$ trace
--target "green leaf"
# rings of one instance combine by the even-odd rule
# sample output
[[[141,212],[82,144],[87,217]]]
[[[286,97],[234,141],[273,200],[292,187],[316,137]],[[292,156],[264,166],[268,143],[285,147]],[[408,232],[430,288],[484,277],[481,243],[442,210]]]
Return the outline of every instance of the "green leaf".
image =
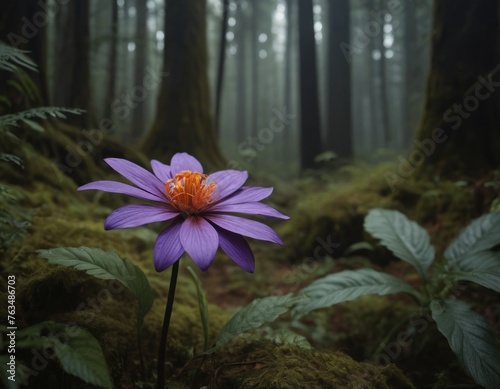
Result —
[[[348,256],[354,253],[355,252],[363,250],[374,251],[374,247],[372,244],[362,241],[364,242],[358,242],[351,245],[346,248],[342,254],[344,256]]]
[[[17,347],[22,348],[36,348],[53,347],[56,355],[64,371],[77,377],[88,383],[102,387],[111,389],[113,386],[107,367],[106,361],[103,354],[101,346],[92,334],[86,330],[82,328],[52,321],[45,321],[23,329],[17,332]]]
[[[365,295],[375,294],[384,295],[398,293],[408,293],[414,296],[418,299],[421,299],[420,294],[408,284],[402,280],[393,276],[370,269],[361,269],[353,271],[348,270],[326,276],[315,281],[300,292],[305,297],[297,305],[294,310],[293,314],[298,317],[320,308],[328,307],[343,302],[350,301]]]
[[[32,129],[39,132],[44,132],[44,128],[39,124],[36,122],[32,120],[26,119],[22,119],[22,121],[26,124]]]
[[[26,122],[28,119],[28,125],[33,128],[39,131],[42,127],[33,122],[29,120],[33,118],[48,119],[48,115],[55,117],[62,115],[61,117],[66,117],[62,114],[63,112],[78,115],[86,112],[80,109],[75,109],[56,107],[38,107],[27,110],[19,112],[13,114],[9,114],[0,116],[0,128],[10,127],[14,127],[19,126],[19,122]]]
[[[67,345],[58,341],[54,342],[56,354],[64,370],[68,373],[78,377],[88,383],[100,386],[106,388],[111,388],[113,387],[104,356],[100,345],[96,339],[87,331],[80,328],[76,335],[70,336]]]
[[[460,268],[462,262],[467,261],[467,257],[471,256],[481,251],[489,249],[500,243],[500,212],[486,214],[475,220],[465,228],[462,231],[454,241],[449,245],[444,254],[445,257],[453,267]]]
[[[37,65],[31,58],[26,55],[24,55],[30,51],[21,50],[9,45],[4,42],[0,42],[0,69],[9,71],[13,71],[17,68],[15,64],[22,66],[33,71],[37,71]]]
[[[238,335],[252,329],[259,328],[262,324],[274,321],[278,317],[291,309],[294,304],[298,301],[298,298],[290,294],[282,296],[271,296],[254,300],[249,304],[237,312],[224,326],[221,330],[214,346],[205,353],[209,354],[219,349]]]
[[[204,351],[208,350],[209,342],[209,331],[208,310],[207,306],[206,297],[200,280],[198,276],[194,270],[188,265],[187,269],[190,273],[193,279],[196,288],[199,308],[202,325],[204,336]]]
[[[116,253],[95,248],[83,247],[68,247],[45,250],[38,250],[39,255],[45,258],[51,263],[75,268],[101,279],[116,279],[130,289],[139,302],[138,327],[138,331],[141,328],[144,317],[151,307],[153,302],[153,293],[147,278],[140,268],[136,266],[130,261],[126,259],[121,259]]]
[[[380,239],[381,243],[389,249],[399,258],[409,263],[415,267],[421,276],[425,278],[426,273],[433,261],[435,256],[435,250],[431,243],[427,231],[398,211],[379,209],[371,209],[365,219],[364,224],[364,229],[376,238]]]
[[[494,252],[489,250],[485,250],[464,258],[463,260],[458,262],[451,273],[451,275],[456,281],[461,280],[471,281],[500,293],[500,252]]]
[[[11,162],[23,168],[24,168],[23,162],[22,159],[12,154],[4,153],[0,153],[0,160],[4,161]]]
[[[491,331],[483,317],[471,310],[468,304],[462,301],[456,300],[443,301],[433,300],[430,305],[433,319],[436,321],[438,329],[447,339],[451,348],[476,382],[488,389],[496,389],[500,388],[500,351],[494,347],[495,341],[494,337]]]

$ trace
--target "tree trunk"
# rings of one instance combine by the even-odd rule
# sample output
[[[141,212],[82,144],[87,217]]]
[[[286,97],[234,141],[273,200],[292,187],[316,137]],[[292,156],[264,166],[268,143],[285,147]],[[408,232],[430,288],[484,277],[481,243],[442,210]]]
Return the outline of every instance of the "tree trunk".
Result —
[[[321,151],[321,134],[317,78],[316,53],[316,44],[314,34],[314,30],[313,7],[312,0],[299,0],[298,4],[299,24],[299,47],[300,53],[299,57],[300,69],[300,99],[301,125],[300,144],[301,168],[315,168],[315,158]]]
[[[225,60],[226,54],[227,40],[226,36],[228,28],[229,0],[223,0],[223,11],[221,23],[221,27],[219,47],[219,52],[218,65],[216,85],[216,93],[215,116],[215,123],[216,133],[218,134],[220,130],[220,109],[221,105],[222,89],[224,76]]]
[[[251,135],[256,136],[258,133],[259,101],[260,87],[260,75],[259,68],[260,62],[258,46],[258,36],[259,2],[255,1],[251,3],[251,22],[250,26],[251,42],[251,78],[252,82],[251,93],[251,126],[250,131]]]
[[[161,88],[158,101],[156,117],[152,128],[142,148],[150,158],[155,158],[167,162],[172,155],[177,152],[187,152],[197,157],[206,166],[207,170],[223,167],[224,161],[218,147],[213,120],[210,111],[209,92],[207,72],[206,21],[206,1],[194,0],[166,0],[165,15],[164,73],[157,72],[156,79],[161,79]]]
[[[457,0],[453,1],[437,0],[434,6],[434,29],[431,57],[431,68],[427,86],[427,93],[423,116],[417,135],[417,142],[407,161],[417,170],[417,177],[421,179],[436,177],[453,179],[483,175],[491,169],[500,167],[500,137],[499,96],[496,90],[499,78],[497,59],[499,23],[498,18],[498,0],[473,1],[465,0]]]
[[[329,28],[328,55],[328,70],[329,74],[328,85],[328,105],[329,109],[326,142],[327,147],[341,157],[353,157],[351,113],[351,99],[350,64],[344,54],[340,47],[343,42],[349,44],[350,38],[350,25],[349,21],[350,15],[349,0],[339,0],[329,2],[328,7]]]
[[[287,112],[293,112],[292,93],[292,40],[293,34],[292,23],[293,15],[292,10],[293,0],[286,0],[286,37],[285,58],[284,91],[284,105]],[[287,164],[292,161],[294,153],[291,153],[292,147],[292,127],[289,121],[283,122],[284,128],[282,140],[283,158],[284,163]]]
[[[235,40],[237,41],[237,48],[236,59],[237,67],[236,71],[237,75],[236,118],[236,138],[238,143],[244,141],[248,135],[248,124],[247,115],[248,111],[247,102],[247,64],[248,60],[247,55],[247,16],[241,6],[241,4],[238,4],[236,13],[237,23],[237,28],[235,36]]]
[[[65,38],[55,38],[56,51],[55,66],[55,78],[51,104],[64,107],[79,108],[86,110],[86,115],[69,119],[71,123],[88,128],[92,127],[91,85],[90,78],[90,63],[89,58],[90,48],[89,1],[76,1],[60,7],[60,11],[56,14],[57,34]]]
[[[105,113],[107,118],[113,118],[112,102],[115,98],[116,88],[117,59],[118,22],[118,5],[117,1],[112,1],[110,35],[110,49],[108,63],[108,84],[106,89],[106,93],[105,104],[106,109]]]
[[[404,71],[404,94],[405,98],[404,107],[404,118],[407,125],[402,130],[404,131],[403,138],[404,147],[409,147],[410,145],[418,123],[417,111],[415,107],[418,102],[417,96],[419,76],[418,75],[417,51],[416,10],[416,4],[412,1],[404,2],[404,62],[405,66]]]
[[[147,9],[145,1],[140,0],[135,3],[137,12],[136,17],[135,49],[134,53],[135,57],[134,70],[134,85],[138,90],[137,86],[142,86],[144,77],[146,72],[146,60],[148,43],[147,36]],[[134,105],[132,120],[132,128],[131,133],[132,141],[138,141],[144,132],[146,103],[145,100],[147,92],[143,90],[142,94],[138,94],[134,95]]]

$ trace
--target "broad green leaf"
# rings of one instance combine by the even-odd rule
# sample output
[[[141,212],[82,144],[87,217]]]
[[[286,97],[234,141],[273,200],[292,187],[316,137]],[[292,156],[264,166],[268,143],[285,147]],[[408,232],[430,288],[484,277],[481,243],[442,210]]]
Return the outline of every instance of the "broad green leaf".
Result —
[[[500,351],[494,347],[495,340],[490,328],[483,317],[471,310],[468,304],[462,301],[458,300],[441,301],[433,300],[430,305],[433,319],[436,321],[438,329],[447,339],[451,348],[476,382],[488,389],[496,389],[500,388]]]
[[[359,269],[361,270],[349,271],[349,270],[329,275],[315,281],[300,292],[304,297],[297,305],[293,312],[295,316],[301,316],[319,308],[329,307],[339,303],[353,300],[362,296],[373,294],[384,295],[398,293],[408,293],[414,296],[418,299],[421,299],[420,294],[412,287],[402,280],[393,276],[370,269]]]
[[[455,270],[451,272],[452,277],[457,281],[462,280],[471,281],[500,293],[500,252],[495,252],[487,250],[466,257],[454,266]]]
[[[480,285],[500,293],[500,269],[496,269],[496,271],[475,271],[464,273],[453,273],[454,280],[458,281],[462,280],[474,282]]]
[[[431,243],[427,231],[398,211],[381,209],[371,209],[365,219],[364,224],[364,229],[376,238],[380,239],[381,243],[389,249],[399,258],[409,263],[415,267],[421,276],[425,278],[426,273],[433,261],[435,256],[435,250]]]
[[[151,307],[153,302],[153,294],[147,278],[140,268],[136,266],[130,261],[126,259],[121,259],[116,253],[95,248],[83,247],[67,247],[45,250],[38,250],[39,255],[45,258],[51,263],[75,268],[101,279],[116,279],[130,289],[139,302],[138,329],[141,328],[144,317]]]
[[[445,257],[452,266],[460,267],[460,263],[467,260],[467,258],[481,251],[489,249],[500,243],[500,211],[487,214],[477,219],[463,229],[456,239],[449,245],[444,254]]]
[[[451,269],[463,272],[488,271],[498,269],[500,266],[500,252],[493,251],[489,250],[485,250],[469,255],[456,263],[452,264]]]
[[[259,328],[262,324],[274,321],[276,318],[290,310],[294,304],[298,301],[298,298],[290,294],[282,296],[271,296],[254,300],[249,304],[238,311],[224,326],[221,330],[215,344],[207,353],[212,353],[220,348],[238,335],[252,329]]]
[[[100,345],[94,337],[87,331],[79,328],[76,334],[69,337],[69,342],[65,344],[58,341],[54,342],[56,354],[64,370],[68,373],[78,377],[88,383],[100,386],[106,388],[111,388],[113,387],[104,356]]]
[[[113,387],[101,346],[91,333],[82,328],[52,321],[45,321],[23,329],[17,332],[18,342],[16,347],[23,348],[43,348],[48,346],[53,347],[56,355],[64,371],[77,377],[88,383],[102,387],[111,389]]]
[[[197,295],[200,314],[204,336],[204,351],[208,350],[209,342],[209,331],[208,310],[207,306],[206,297],[200,280],[198,276],[194,270],[188,265],[187,269],[190,273],[193,279],[197,291]]]

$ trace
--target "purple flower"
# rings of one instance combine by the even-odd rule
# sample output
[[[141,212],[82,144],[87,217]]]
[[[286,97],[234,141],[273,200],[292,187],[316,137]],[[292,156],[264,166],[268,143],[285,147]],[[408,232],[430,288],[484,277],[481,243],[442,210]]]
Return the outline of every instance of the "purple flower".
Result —
[[[172,157],[170,166],[154,160],[150,163],[154,174],[127,160],[115,158],[108,158],[104,161],[112,168],[133,183],[135,186],[113,181],[97,181],[81,186],[77,190],[101,190],[106,192],[119,193],[150,201],[156,203],[126,205],[115,210],[107,217],[105,224],[105,230],[134,227],[154,222],[170,221],[169,225],[158,235],[154,249],[154,263],[157,271],[163,271],[175,263],[185,251],[202,270],[206,270],[210,265],[219,247],[242,268],[249,272],[253,272],[255,267],[254,255],[243,236],[283,244],[275,232],[268,226],[259,222],[227,214],[234,213],[261,215],[284,219],[290,218],[271,207],[258,202],[271,195],[273,188],[243,186],[248,177],[247,171],[223,170],[207,175],[203,174],[203,168],[197,159],[186,153],[177,153]]]

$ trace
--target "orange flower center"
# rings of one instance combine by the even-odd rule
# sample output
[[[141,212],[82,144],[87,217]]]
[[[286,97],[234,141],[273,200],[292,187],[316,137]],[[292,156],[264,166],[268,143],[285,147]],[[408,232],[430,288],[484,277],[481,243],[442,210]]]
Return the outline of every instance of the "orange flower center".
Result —
[[[213,182],[207,183],[207,176],[198,172],[193,172],[189,170],[178,172],[173,179],[169,179],[165,184],[165,188],[167,196],[172,206],[181,212],[188,215],[197,213],[201,210],[208,204],[212,203],[212,194],[216,188],[216,184]]]

